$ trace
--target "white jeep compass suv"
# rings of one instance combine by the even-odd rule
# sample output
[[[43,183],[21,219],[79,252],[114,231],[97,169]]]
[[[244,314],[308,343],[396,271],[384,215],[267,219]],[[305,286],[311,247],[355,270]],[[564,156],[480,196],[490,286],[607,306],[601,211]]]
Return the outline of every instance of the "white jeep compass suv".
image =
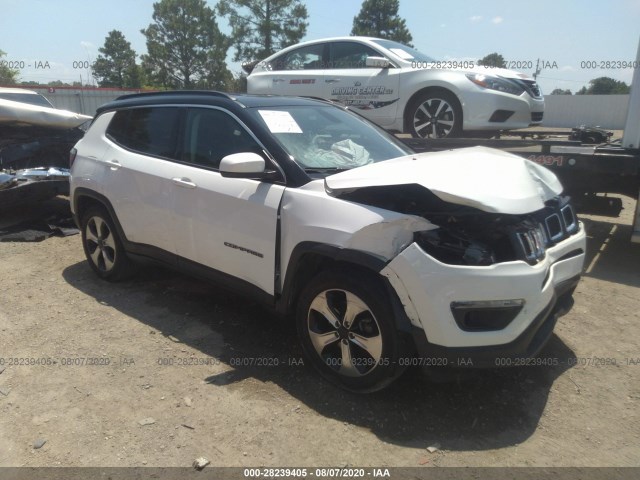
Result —
[[[558,316],[571,307],[571,296],[581,274],[585,253],[585,233],[553,172],[515,155],[480,147],[418,155],[382,129],[341,107],[311,99],[198,92],[166,92],[124,96],[100,108],[86,135],[72,150],[71,202],[89,264],[100,277],[111,281],[127,276],[136,257],[151,258],[248,294],[296,322],[304,353],[322,376],[352,391],[372,391],[386,386],[412,362],[427,366],[499,366],[536,355],[549,338]]]

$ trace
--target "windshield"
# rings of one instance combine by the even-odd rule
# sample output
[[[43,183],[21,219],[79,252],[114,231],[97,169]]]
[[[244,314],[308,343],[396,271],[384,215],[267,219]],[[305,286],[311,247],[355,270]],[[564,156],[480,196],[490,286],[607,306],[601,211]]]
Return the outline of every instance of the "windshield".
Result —
[[[308,172],[345,170],[389,159],[411,154],[411,150],[402,144],[389,134],[352,113],[327,105],[287,106],[255,109],[252,113],[262,121],[291,157]]]
[[[394,41],[382,39],[374,39],[373,42],[390,51],[402,59],[406,61],[435,62],[436,60],[415,49]]]
[[[38,94],[22,93],[8,93],[0,93],[0,99],[3,99],[18,102],[30,104],[49,108],[53,108],[53,105],[44,97]]]

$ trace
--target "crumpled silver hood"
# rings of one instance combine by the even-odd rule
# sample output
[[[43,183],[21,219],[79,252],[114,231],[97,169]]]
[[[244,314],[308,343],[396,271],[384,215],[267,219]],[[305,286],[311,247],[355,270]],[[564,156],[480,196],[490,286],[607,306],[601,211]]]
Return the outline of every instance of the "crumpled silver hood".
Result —
[[[15,125],[32,125],[53,128],[64,129],[68,129],[76,127],[92,119],[93,117],[69,111],[44,107],[10,100],[0,99],[0,124]]]
[[[480,146],[468,148],[411,155],[371,164],[329,176],[325,179],[325,188],[328,194],[335,196],[368,187],[414,184],[418,184],[429,190],[443,201],[476,208],[485,212],[511,214],[526,214],[542,209],[545,202],[560,194],[563,188],[556,176],[549,170],[519,156],[498,150]]]

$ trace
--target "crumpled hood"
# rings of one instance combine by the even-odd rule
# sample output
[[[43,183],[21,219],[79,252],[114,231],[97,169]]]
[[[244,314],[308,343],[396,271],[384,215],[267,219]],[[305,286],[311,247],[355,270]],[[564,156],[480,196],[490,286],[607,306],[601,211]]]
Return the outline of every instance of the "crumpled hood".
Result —
[[[498,150],[480,146],[468,148],[411,155],[371,164],[329,176],[325,180],[325,189],[329,195],[336,196],[363,188],[383,186],[417,184],[429,190],[443,201],[476,208],[490,213],[525,214],[542,209],[546,201],[560,194],[563,189],[556,176],[549,170],[519,156]]]
[[[0,124],[19,125],[30,125],[62,129],[68,129],[76,127],[92,119],[93,117],[69,111],[33,105],[25,103],[2,99],[0,99]]]

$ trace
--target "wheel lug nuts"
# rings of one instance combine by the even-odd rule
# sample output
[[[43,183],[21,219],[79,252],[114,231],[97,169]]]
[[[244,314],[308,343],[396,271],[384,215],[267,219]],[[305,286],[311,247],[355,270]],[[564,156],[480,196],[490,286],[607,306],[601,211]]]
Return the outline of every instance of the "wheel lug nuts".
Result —
[[[349,336],[350,339],[354,339],[355,337],[356,336],[352,333],[350,333]]]

